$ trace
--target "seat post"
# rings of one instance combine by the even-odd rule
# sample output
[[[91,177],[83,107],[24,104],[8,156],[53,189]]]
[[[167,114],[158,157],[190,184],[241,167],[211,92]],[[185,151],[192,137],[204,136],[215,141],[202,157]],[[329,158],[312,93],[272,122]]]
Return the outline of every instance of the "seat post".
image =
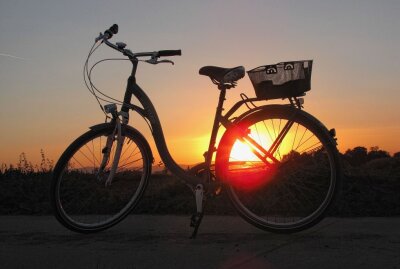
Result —
[[[220,122],[220,118],[222,114],[224,101],[225,101],[226,92],[226,88],[222,85],[219,85],[220,92],[218,104],[216,111],[211,135],[208,150],[205,155],[205,159],[206,167],[209,168],[211,164],[213,153],[215,150],[216,137],[217,135]]]
[[[223,104],[225,100],[226,89],[223,85],[219,84],[218,87],[220,90],[219,100],[215,115],[213,127],[209,145],[208,150],[204,155],[205,159],[206,169],[206,173],[203,178],[206,181],[197,185],[194,192],[195,196],[196,206],[196,213],[193,214],[191,218],[191,227],[195,227],[191,237],[192,239],[196,237],[198,230],[204,214],[204,210],[203,206],[204,196],[205,192],[204,183],[211,183],[211,172],[210,168],[213,154],[215,150],[215,146],[216,138],[218,131],[220,120],[221,115],[223,110]],[[216,192],[213,189],[212,192]]]

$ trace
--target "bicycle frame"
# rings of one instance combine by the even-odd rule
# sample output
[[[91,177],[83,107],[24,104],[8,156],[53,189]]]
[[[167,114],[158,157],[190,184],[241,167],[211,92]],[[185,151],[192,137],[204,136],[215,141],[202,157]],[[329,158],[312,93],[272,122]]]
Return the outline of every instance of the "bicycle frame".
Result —
[[[136,82],[136,76],[135,78],[138,63],[138,59],[131,59],[133,66],[131,74],[128,81],[124,97],[124,102],[121,111],[127,113],[130,109],[138,113],[149,121],[152,129],[152,134],[158,151],[162,160],[167,168],[174,174],[188,183],[189,183],[192,188],[201,182],[201,179],[186,172],[176,163],[169,152],[165,139],[161,124],[158,115],[154,106],[149,98],[146,94]],[[131,100],[132,96],[135,96],[141,104],[143,108],[131,104]]]
[[[143,195],[151,175],[151,164],[154,159],[148,142],[139,131],[129,125],[129,111],[132,110],[141,115],[149,126],[160,156],[166,167],[191,189],[195,197],[196,209],[190,219],[190,226],[194,228],[191,238],[195,238],[204,215],[204,201],[225,191],[240,216],[249,223],[264,230],[282,233],[289,233],[304,230],[318,223],[339,193],[341,169],[339,156],[336,146],[334,129],[328,130],[319,120],[301,109],[303,92],[281,92],[280,96],[287,98],[291,104],[254,104],[265,99],[244,97],[223,114],[226,90],[236,87],[238,80],[245,75],[244,67],[226,68],[207,66],[200,69],[199,73],[208,76],[220,91],[219,98],[207,151],[204,155],[205,161],[186,171],[176,163],[169,152],[158,115],[151,101],[144,91],[136,82],[136,71],[140,60],[151,64],[174,63],[170,60],[159,58],[182,55],[181,50],[166,50],[132,53],[123,42],[112,43],[108,41],[113,35],[118,33],[118,25],[114,24],[96,38],[85,62],[84,71],[86,86],[101,106],[101,101],[108,103],[101,108],[110,121],[93,126],[67,147],[55,166],[51,183],[51,199],[57,220],[70,230],[85,233],[97,232],[111,227],[127,216],[138,204]],[[127,84],[123,102],[106,95],[93,86],[90,75],[93,68],[99,61],[89,69],[89,58],[102,42],[128,57],[133,66]],[[226,128],[216,149],[216,140],[220,125]],[[238,110],[244,103],[249,110],[243,112]],[[138,98],[139,106],[131,103],[132,97]],[[108,100],[113,100],[122,105],[119,111],[117,104]],[[130,155],[124,155],[133,144]]]
[[[126,116],[125,122],[127,125],[129,118],[129,110],[133,110],[149,121],[152,129],[152,133],[157,149],[164,164],[171,172],[188,183],[193,189],[198,184],[210,183],[210,175],[208,172],[208,181],[206,182],[202,179],[188,173],[178,165],[172,157],[168,149],[165,139],[160,121],[155,108],[150,99],[143,90],[136,82],[136,72],[139,60],[137,58],[129,57],[133,65],[131,74],[129,78],[124,96],[124,101],[121,110]],[[205,164],[209,173],[213,155],[216,150],[215,145],[220,124],[227,129],[232,127],[234,123],[229,119],[245,102],[262,101],[266,101],[255,98],[239,101],[224,115],[222,115],[223,108],[226,92],[226,88],[222,86],[220,88],[220,94],[218,104],[215,115],[208,150],[205,154]],[[243,138],[265,156],[254,150],[253,152],[263,161],[269,164],[269,162],[265,159],[269,158],[275,162],[280,162],[273,157],[274,149],[280,143],[279,138],[270,150],[266,150],[262,147],[247,134],[243,132]],[[292,124],[289,120],[285,129],[284,127],[278,137],[283,138]],[[142,106],[141,107],[131,104],[132,95],[136,97]],[[262,107],[257,107],[246,112],[242,115],[248,115],[255,111],[262,109]]]

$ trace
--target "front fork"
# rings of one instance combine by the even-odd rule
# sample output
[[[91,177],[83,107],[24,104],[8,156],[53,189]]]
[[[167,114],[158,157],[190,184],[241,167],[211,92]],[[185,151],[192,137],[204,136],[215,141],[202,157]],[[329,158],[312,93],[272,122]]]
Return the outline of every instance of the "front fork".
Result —
[[[128,124],[128,114],[124,114],[123,112],[117,112],[117,106],[114,104],[104,105],[104,112],[111,114],[115,123],[115,127],[112,133],[108,135],[105,147],[102,150],[102,158],[97,177],[99,181],[103,180],[106,174],[105,169],[110,160],[111,156],[112,149],[114,141],[116,141],[116,146],[112,162],[109,173],[105,182],[105,186],[110,186],[112,182],[117,171],[120,158],[121,157],[122,147],[124,143],[125,137],[122,133],[122,124]],[[119,115],[122,115],[122,123],[119,117]]]

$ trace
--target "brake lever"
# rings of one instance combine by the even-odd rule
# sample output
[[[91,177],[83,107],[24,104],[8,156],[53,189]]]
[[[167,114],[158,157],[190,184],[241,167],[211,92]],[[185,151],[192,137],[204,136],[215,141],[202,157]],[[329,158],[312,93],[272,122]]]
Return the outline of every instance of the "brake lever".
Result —
[[[144,61],[151,64],[152,64],[156,65],[154,64],[165,63],[172,63],[170,64],[174,65],[174,62],[170,60],[160,60],[160,61],[155,58],[151,58],[151,59]]]
[[[110,36],[109,34],[105,32],[104,34],[100,33],[98,37],[95,38],[95,42],[97,43],[98,41],[102,40],[103,43],[105,39],[106,40],[107,40],[111,37]]]
[[[157,61],[157,63],[172,63],[170,64],[174,65],[174,62],[170,60],[160,60],[162,61]]]
[[[101,32],[98,37],[95,38],[95,41],[96,43],[104,38],[104,36]]]

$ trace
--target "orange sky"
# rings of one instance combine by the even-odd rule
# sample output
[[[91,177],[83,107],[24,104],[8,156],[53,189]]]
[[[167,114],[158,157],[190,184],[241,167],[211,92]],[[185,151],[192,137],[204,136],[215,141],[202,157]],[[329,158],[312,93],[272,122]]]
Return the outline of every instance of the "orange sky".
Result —
[[[2,35],[0,50],[0,122],[2,127],[0,157],[0,163],[17,163],[19,154],[24,151],[33,163],[40,162],[40,148],[51,159],[56,160],[69,143],[90,126],[103,121],[103,116],[94,100],[84,87],[81,73],[83,62],[95,36],[113,23],[120,24],[120,31],[114,40],[126,42],[133,51],[149,51],[165,49],[183,49],[182,57],[174,57],[175,65],[139,66],[138,83],[147,91],[158,111],[171,153],[178,163],[190,164],[202,161],[202,154],[206,150],[218,96],[218,91],[207,78],[198,75],[198,69],[205,65],[217,65],[229,67],[244,65],[248,70],[257,66],[289,60],[314,59],[312,89],[305,98],[305,109],[326,124],[328,128],[336,127],[340,151],[357,146],[377,146],[392,153],[399,151],[400,122],[398,102],[400,98],[399,83],[400,58],[398,51],[400,44],[399,2],[387,3],[365,1],[361,3],[304,1],[298,3],[263,1],[255,1],[251,4],[241,1],[155,1],[135,3],[118,1],[108,3],[67,1],[58,3],[49,0],[41,6],[30,2],[23,5],[13,1],[0,4],[0,28]],[[129,69],[128,62],[116,62],[103,64],[93,72],[95,84],[112,96],[122,98]],[[255,96],[250,82],[246,76],[237,88],[228,92],[226,109],[238,100],[241,92]],[[154,146],[146,126],[140,118],[132,117],[130,124],[141,130]],[[101,48],[94,58],[99,58],[120,56],[106,48]]]

